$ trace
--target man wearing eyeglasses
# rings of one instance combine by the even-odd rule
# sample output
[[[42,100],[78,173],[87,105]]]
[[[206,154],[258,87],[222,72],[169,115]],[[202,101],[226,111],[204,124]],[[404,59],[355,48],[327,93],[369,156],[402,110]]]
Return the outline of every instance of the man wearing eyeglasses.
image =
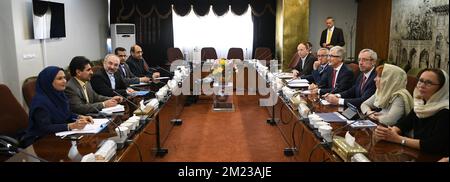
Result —
[[[344,65],[343,60],[345,56],[345,49],[339,46],[334,46],[336,47],[331,48],[328,56],[329,66],[325,71],[325,76],[320,81],[318,85],[312,83],[309,87],[312,93],[318,93],[319,95],[323,95],[329,93],[338,93],[346,90],[352,87],[354,80],[354,75],[352,71]]]
[[[303,79],[307,79],[309,82],[317,84],[319,83],[321,79],[325,74],[323,74],[328,67],[329,66],[328,61],[328,56],[329,50],[325,48],[320,48],[317,52],[317,58],[318,60],[314,62],[313,67],[312,73],[309,75],[305,75],[300,77]]]
[[[370,49],[364,49],[360,51],[358,58],[359,58],[359,68],[361,73],[358,77],[355,84],[349,89],[345,91],[341,92],[337,94],[326,94],[325,98],[330,104],[337,105],[346,105],[349,103],[359,108],[362,103],[369,98],[375,93],[376,89],[375,82],[374,80],[376,76],[376,72],[374,71],[376,64],[377,57],[377,53]]]

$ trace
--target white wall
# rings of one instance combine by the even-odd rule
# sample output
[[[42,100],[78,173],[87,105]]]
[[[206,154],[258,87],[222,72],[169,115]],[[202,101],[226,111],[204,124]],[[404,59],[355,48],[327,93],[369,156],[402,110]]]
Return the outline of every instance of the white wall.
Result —
[[[310,0],[310,8],[309,35],[309,39],[313,45],[314,52],[321,46],[319,45],[321,33],[326,27],[325,22],[326,17],[331,16],[335,18],[335,26],[343,29],[345,41],[346,42],[345,47],[347,51],[347,57],[350,57],[350,45],[352,45],[352,55],[354,55],[355,48],[356,28],[357,9],[357,5],[356,0]],[[353,23],[353,39],[351,44],[350,31]]]
[[[2,64],[2,69],[7,69],[8,73],[3,75],[3,80],[11,80],[17,84],[6,83],[13,92],[18,100],[22,102],[21,85],[25,79],[31,76],[36,76],[44,67],[44,56],[45,54],[47,66],[52,65],[66,68],[73,57],[78,55],[85,56],[93,61],[102,58],[106,53],[106,43],[108,22],[107,21],[107,0],[51,0],[64,3],[65,7],[66,38],[46,40],[33,40],[32,13],[32,0],[2,0],[2,3],[9,3],[12,11],[13,31],[6,34],[6,37],[13,37],[14,41],[10,41],[7,46],[16,48],[15,52],[5,51],[1,51],[2,55],[11,54],[8,56],[15,59],[11,60],[17,67],[16,72],[8,69],[13,66]],[[24,55],[32,55],[31,59],[24,59]],[[6,7],[1,6],[0,11]]]
[[[17,66],[16,49],[14,42],[15,42],[13,34],[14,34],[12,12],[12,0],[1,0],[0,3],[0,64],[0,83],[5,84],[10,88],[14,88],[13,92],[17,98],[20,94],[17,89],[19,87],[18,80],[18,76],[17,72],[18,70]]]

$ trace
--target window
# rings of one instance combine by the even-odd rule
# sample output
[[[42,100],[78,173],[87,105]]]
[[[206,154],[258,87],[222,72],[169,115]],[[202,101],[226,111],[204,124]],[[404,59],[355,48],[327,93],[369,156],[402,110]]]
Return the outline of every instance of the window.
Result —
[[[195,14],[193,10],[187,15],[183,17],[173,13],[174,46],[180,48],[189,61],[193,58],[193,51],[196,47],[200,53],[201,47],[215,47],[219,59],[220,58],[226,58],[228,49],[232,47],[238,47],[244,49],[244,58],[248,58],[252,56],[253,34],[253,24],[251,14],[251,9],[249,8],[245,14],[238,16],[229,11],[224,15],[219,17],[215,15],[212,9],[210,9],[209,14],[200,17]]]

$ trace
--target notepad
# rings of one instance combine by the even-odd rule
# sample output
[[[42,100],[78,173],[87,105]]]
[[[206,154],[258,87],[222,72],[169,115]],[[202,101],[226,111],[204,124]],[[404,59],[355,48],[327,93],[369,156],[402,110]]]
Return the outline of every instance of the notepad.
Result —
[[[309,83],[307,79],[288,79],[290,80],[286,80],[286,82],[291,83]]]
[[[155,78],[152,79],[156,80],[159,80],[170,79],[170,77],[159,77]]]
[[[147,86],[151,84],[149,83],[142,82],[138,84],[131,84],[130,87],[136,87],[143,86]]]
[[[288,87],[300,87],[304,88],[305,87],[309,87],[309,84],[308,83],[304,83],[299,82],[295,83],[288,83]]]
[[[312,94],[310,90],[305,90],[300,92],[302,93],[300,94],[304,94],[307,95]]]
[[[127,95],[134,96],[144,96],[148,94],[150,92],[148,91],[137,91],[130,93]]]
[[[316,113],[316,115],[317,115],[325,122],[346,122],[347,120],[346,118],[341,115],[341,114],[337,112],[332,112],[334,113]]]
[[[377,127],[377,124],[376,124],[369,120],[361,120],[359,121],[358,121],[354,123],[353,122],[350,126],[353,128],[372,128]],[[352,122],[354,121],[350,121],[348,122]]]
[[[124,106],[119,104],[120,105],[113,106],[115,107],[103,108],[100,112],[105,114],[107,115],[111,115],[113,113],[120,112],[124,112],[125,110]]]
[[[87,124],[83,129],[79,130],[66,131],[55,133],[55,135],[60,137],[74,134],[94,134],[99,132],[108,125],[109,120],[105,118],[101,118],[103,119],[93,119],[94,123],[92,124]]]
[[[328,100],[322,99],[320,99],[321,104],[324,105],[329,105],[332,104],[327,101]]]
[[[288,72],[283,72],[281,73],[273,73],[273,75],[281,79],[293,78],[293,74]]]

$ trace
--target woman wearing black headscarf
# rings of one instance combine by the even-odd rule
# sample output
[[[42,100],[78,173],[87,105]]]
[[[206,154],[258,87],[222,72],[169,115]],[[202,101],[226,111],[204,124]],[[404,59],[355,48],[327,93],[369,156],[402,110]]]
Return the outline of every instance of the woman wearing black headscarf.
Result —
[[[63,69],[55,66],[49,66],[39,73],[36,83],[36,94],[33,98],[29,113],[29,126],[22,142],[25,146],[30,144],[38,137],[58,132],[76,129],[83,129],[85,125],[93,121],[91,117],[72,114],[69,108],[68,100],[64,93],[64,90],[66,86],[66,81]]]

